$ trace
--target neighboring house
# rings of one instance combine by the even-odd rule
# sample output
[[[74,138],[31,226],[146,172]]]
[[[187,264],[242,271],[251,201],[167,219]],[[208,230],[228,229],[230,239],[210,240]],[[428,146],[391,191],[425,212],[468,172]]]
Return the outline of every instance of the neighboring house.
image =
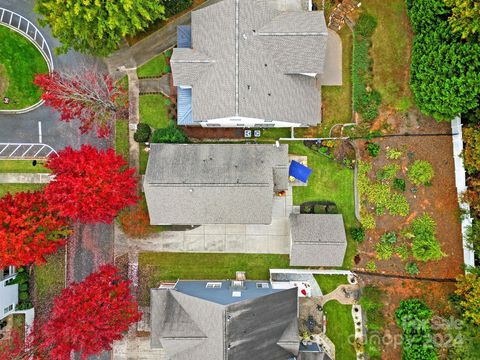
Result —
[[[290,266],[342,266],[347,246],[347,242],[342,214],[290,214],[290,221],[291,242],[290,261]]]
[[[272,205],[275,192],[288,190],[288,145],[258,144],[152,144],[144,182],[144,189],[152,225],[190,225],[213,224],[270,224],[272,220]]]
[[[2,269],[0,273],[0,320],[4,319],[15,311],[15,307],[18,303],[18,284],[7,285],[7,282],[14,279],[16,275],[16,270],[14,266],[9,266]]]
[[[321,85],[342,85],[342,49],[340,37],[327,29],[323,11],[304,11],[301,6],[289,6],[285,4],[309,3],[301,0],[280,1],[276,0],[224,0],[192,12],[191,27],[183,26],[178,28],[178,48],[174,49],[170,63],[172,68],[173,82],[177,89],[177,124],[182,125],[198,125],[212,127],[292,127],[317,125],[321,120]]]
[[[298,331],[298,305],[297,288],[283,289],[273,289],[268,281],[236,281],[179,281],[166,287],[151,289],[151,348],[164,348],[169,360],[196,360],[200,359],[219,360],[252,360],[257,359],[280,360],[295,359],[299,352],[300,339]]]

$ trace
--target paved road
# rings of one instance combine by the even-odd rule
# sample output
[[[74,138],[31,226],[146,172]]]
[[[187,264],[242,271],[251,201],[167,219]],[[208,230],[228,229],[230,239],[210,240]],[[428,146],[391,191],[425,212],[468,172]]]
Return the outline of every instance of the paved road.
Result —
[[[83,143],[91,143],[102,148],[106,146],[106,141],[99,141],[95,135],[83,136],[79,136],[78,126],[78,122],[73,122],[69,124],[59,121],[59,114],[43,106],[33,111],[25,114],[17,115],[10,115],[0,114],[0,142],[39,142],[39,129],[38,122],[41,121],[42,133],[42,142],[52,146],[57,151],[62,149],[67,146],[78,147]],[[49,28],[41,27],[38,23],[36,14],[33,13],[34,0],[0,0],[0,6],[16,12],[24,16],[39,28],[52,50],[60,44],[57,40],[53,38]],[[71,51],[66,54],[59,56],[54,56],[54,65],[56,69],[73,68],[81,64],[97,66],[99,69],[106,70],[105,65],[102,60],[82,55],[76,52]]]

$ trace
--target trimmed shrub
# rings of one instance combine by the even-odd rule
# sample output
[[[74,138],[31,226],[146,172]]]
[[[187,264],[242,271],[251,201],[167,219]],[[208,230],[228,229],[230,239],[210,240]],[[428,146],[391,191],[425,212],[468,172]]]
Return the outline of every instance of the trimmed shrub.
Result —
[[[189,142],[188,138],[182,130],[174,124],[170,123],[168,127],[155,130],[152,136],[151,143],[187,143]]]
[[[393,182],[393,188],[400,191],[404,192],[406,188],[406,183],[404,179],[399,178],[395,178]]]
[[[387,158],[389,159],[396,160],[400,159],[403,153],[401,153],[403,152],[394,148],[392,148],[387,150]]]
[[[364,37],[371,37],[373,34],[377,26],[377,23],[376,18],[367,13],[362,13],[357,22],[355,25],[355,33]]]
[[[361,223],[363,227],[363,228],[368,230],[373,229],[376,227],[376,223],[375,219],[373,215],[365,211],[362,211],[361,216]]]
[[[396,247],[395,252],[400,258],[402,261],[406,261],[408,259],[409,255],[409,249],[407,245],[407,244],[404,243],[399,246]]]
[[[367,144],[366,148],[368,152],[371,157],[377,157],[380,152],[380,145],[379,145],[375,143],[367,143]]]
[[[365,231],[363,227],[355,227],[357,228],[352,228],[350,231],[353,240],[359,243],[363,242],[365,238]]]
[[[22,291],[20,292],[19,293],[19,299],[20,301],[24,301],[28,300],[29,296],[28,292],[26,291]]]
[[[426,185],[430,183],[434,175],[434,171],[432,165],[428,161],[422,160],[416,160],[408,170],[407,175],[409,179],[413,184],[417,185]]]
[[[303,205],[303,209],[302,213],[309,214],[311,214],[313,211],[313,207],[310,205],[305,205],[304,207]]]
[[[407,263],[405,267],[406,272],[411,275],[418,275],[420,272],[418,267],[416,263],[414,262],[410,262],[412,263]]]
[[[414,258],[421,261],[438,260],[445,256],[436,237],[436,222],[426,213],[419,217],[415,218],[409,228],[410,237],[413,239],[412,244],[412,251]]]
[[[389,260],[393,255],[395,249],[394,248],[393,244],[388,243],[383,241],[382,241],[375,245],[376,257],[380,260]]]
[[[397,241],[397,236],[395,232],[386,232],[388,233],[384,233],[381,237],[381,241],[390,244],[395,244]]]
[[[338,210],[337,206],[334,204],[332,205],[328,205],[326,209],[327,210],[327,214],[337,214],[339,213]]]
[[[366,270],[369,271],[376,271],[377,267],[375,261],[372,260],[370,261],[366,264]]]
[[[134,140],[139,143],[141,143],[148,142],[150,138],[151,134],[151,129],[149,125],[144,123],[140,123],[137,125],[137,129],[134,135]]]
[[[327,206],[323,205],[314,205],[313,212],[316,214],[326,214],[327,212]]]
[[[386,180],[390,180],[394,179],[398,171],[400,170],[400,166],[397,164],[388,164],[384,166],[376,173],[376,176],[377,180],[381,181]]]
[[[28,283],[23,283],[21,284],[20,284],[18,288],[20,292],[24,292],[28,291]]]

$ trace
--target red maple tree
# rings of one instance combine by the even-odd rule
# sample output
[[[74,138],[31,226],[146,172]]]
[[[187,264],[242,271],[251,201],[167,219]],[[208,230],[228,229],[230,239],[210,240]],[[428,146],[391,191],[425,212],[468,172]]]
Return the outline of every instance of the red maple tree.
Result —
[[[52,170],[55,177],[45,189],[46,198],[50,207],[61,215],[85,223],[91,223],[102,222],[111,223],[118,213],[127,206],[135,204],[138,198],[136,194],[137,180],[134,174],[136,169],[128,168],[125,160],[120,156],[116,155],[112,148],[105,151],[99,150],[90,145],[82,145],[81,150],[74,150],[69,147],[62,151],[57,155],[52,155],[47,162],[46,167]]]
[[[82,283],[74,283],[65,289],[55,298],[50,317],[39,329],[42,339],[40,347],[42,353],[49,353],[49,359],[70,359],[69,355],[73,351],[80,353],[83,359],[106,350],[110,350],[112,342],[120,339],[130,326],[141,319],[141,314],[138,310],[138,304],[134,301],[129,288],[130,282],[121,277],[117,268],[111,265],[103,265],[99,271],[91,274]]]
[[[10,265],[17,266],[45,263],[45,255],[54,253],[59,247],[64,245],[66,240],[71,233],[68,223],[54,211],[48,207],[44,194],[39,192],[24,192],[18,193],[13,196],[9,194],[0,199],[0,268]]]
[[[107,74],[100,73],[95,69],[89,68],[72,71],[61,72],[54,71],[49,74],[37,74],[33,82],[43,90],[42,98],[46,104],[60,112],[62,121],[68,122],[76,118],[80,120],[81,124],[80,131],[86,133],[94,129],[99,137],[106,137],[111,133],[112,125],[116,119],[128,117],[125,92],[120,85]]]

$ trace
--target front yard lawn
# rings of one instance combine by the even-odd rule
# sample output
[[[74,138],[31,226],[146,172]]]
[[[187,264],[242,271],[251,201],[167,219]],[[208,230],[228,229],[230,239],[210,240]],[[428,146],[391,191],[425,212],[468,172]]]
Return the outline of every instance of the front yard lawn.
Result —
[[[335,202],[339,211],[343,216],[346,229],[348,243],[345,257],[343,267],[347,268],[351,268],[356,251],[356,245],[350,235],[350,229],[359,225],[355,216],[354,199],[353,170],[346,168],[318,153],[304,146],[302,142],[297,141],[295,142],[289,142],[289,153],[308,156],[308,167],[314,170],[308,181],[308,186],[298,186],[293,188],[293,201],[296,206],[308,201],[330,201]]]
[[[36,166],[32,166],[32,160],[0,160],[0,173],[50,173],[51,171],[43,166],[44,162],[38,161]]]
[[[137,74],[139,78],[146,77],[159,77],[164,74],[170,72],[170,68],[167,62],[167,57],[171,55],[171,50],[168,51],[153,58],[149,61],[137,69]]]
[[[31,191],[41,190],[44,186],[44,184],[0,184],[0,197],[2,197],[8,193],[15,194],[13,193]]]
[[[168,112],[168,108],[170,104],[170,100],[164,96],[160,94],[146,94],[140,96],[139,108],[140,112],[140,122],[145,123],[149,125],[154,129],[163,128],[167,127],[171,120],[170,120]]]
[[[129,124],[128,120],[118,120],[115,124],[115,150],[118,155],[122,155],[124,159],[128,162],[129,158]]]
[[[33,44],[21,35],[10,29],[4,26],[0,26],[1,51],[0,52],[0,98],[7,96],[10,100],[10,104],[5,104],[0,101],[0,109],[21,109],[32,105],[40,100],[41,92],[37,86],[33,84],[34,74],[48,73],[48,67],[43,57]]]
[[[178,279],[191,280],[213,280],[234,279],[236,271],[246,271],[247,279],[254,280],[262,280],[269,279],[269,268],[289,268],[289,255],[257,254],[223,253],[182,253],[160,252],[145,252],[138,255],[140,288],[139,301],[143,305],[148,305],[150,297],[150,288],[158,286],[161,281],[174,281]]]
[[[56,253],[46,257],[47,262],[45,264],[35,267],[35,292],[34,299],[36,312],[44,316],[48,315],[48,312],[52,303],[53,298],[60,293],[65,286],[65,249],[63,248]]]

